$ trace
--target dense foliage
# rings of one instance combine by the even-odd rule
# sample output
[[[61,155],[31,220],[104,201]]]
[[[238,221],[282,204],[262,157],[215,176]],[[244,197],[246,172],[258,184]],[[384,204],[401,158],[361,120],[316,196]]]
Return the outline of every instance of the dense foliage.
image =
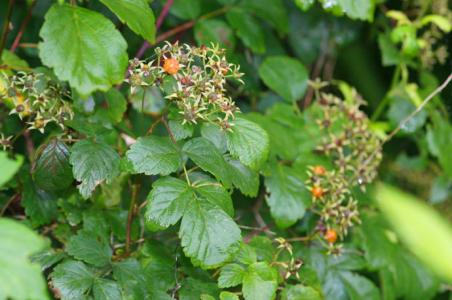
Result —
[[[452,68],[447,46],[450,42],[452,12],[447,0],[317,0],[32,0],[0,1],[2,32],[0,43],[0,299],[179,299],[262,300],[449,299],[452,288],[452,126],[450,121]]]

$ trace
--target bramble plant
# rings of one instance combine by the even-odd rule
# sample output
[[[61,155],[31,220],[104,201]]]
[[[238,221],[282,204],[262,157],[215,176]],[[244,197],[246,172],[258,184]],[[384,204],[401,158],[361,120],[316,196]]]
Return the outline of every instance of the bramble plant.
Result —
[[[446,299],[452,290],[452,228],[450,224],[452,185],[452,128],[449,118],[452,74],[447,45],[451,30],[452,12],[446,0],[363,1],[341,0],[98,0],[21,1],[9,0],[0,2],[0,22],[3,26],[0,38],[0,299],[36,299],[269,300]]]

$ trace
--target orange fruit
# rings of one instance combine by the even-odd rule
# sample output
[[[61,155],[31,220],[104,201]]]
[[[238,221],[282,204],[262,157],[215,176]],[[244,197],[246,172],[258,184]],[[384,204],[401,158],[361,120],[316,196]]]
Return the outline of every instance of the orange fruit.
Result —
[[[317,186],[314,186],[313,188],[312,186],[311,193],[314,198],[319,198],[323,196],[324,192],[324,191],[321,187]]]
[[[333,243],[335,243],[337,239],[337,232],[333,229],[328,229],[324,235],[325,240],[332,244]]]
[[[326,169],[322,166],[318,165],[313,167],[313,173],[316,175],[321,176],[325,175],[326,171]]]
[[[168,58],[164,60],[164,63],[163,68],[165,72],[171,75],[172,75],[176,74],[179,70],[180,69],[179,62],[174,58]]]

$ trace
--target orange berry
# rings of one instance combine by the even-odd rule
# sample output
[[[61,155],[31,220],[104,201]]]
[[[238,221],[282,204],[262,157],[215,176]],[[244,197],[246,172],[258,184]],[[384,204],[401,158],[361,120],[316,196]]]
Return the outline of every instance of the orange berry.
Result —
[[[312,196],[316,198],[319,198],[323,196],[324,192],[324,191],[321,187],[317,186],[313,186],[315,187],[312,187],[311,192]]]
[[[336,242],[337,238],[337,232],[333,229],[328,229],[324,235],[325,240],[332,244]]]
[[[321,176],[325,175],[326,171],[326,169],[322,166],[318,165],[313,167],[313,173],[316,175]]]
[[[176,74],[179,70],[180,68],[179,63],[176,59],[172,58],[168,58],[164,60],[164,63],[163,68],[165,72],[171,75],[172,75]]]

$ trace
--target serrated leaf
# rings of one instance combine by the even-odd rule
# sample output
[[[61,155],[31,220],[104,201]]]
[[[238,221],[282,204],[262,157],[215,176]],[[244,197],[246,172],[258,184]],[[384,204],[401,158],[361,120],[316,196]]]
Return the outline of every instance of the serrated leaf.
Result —
[[[287,285],[284,289],[281,294],[281,300],[322,300],[321,294],[318,291],[311,287],[299,284],[297,285]]]
[[[226,134],[225,133],[218,125],[210,123],[203,123],[201,126],[201,136],[209,140],[209,141],[213,143],[220,152],[221,153],[225,153],[227,150]]]
[[[229,165],[229,171],[231,175],[231,179],[234,186],[235,186],[245,195],[250,197],[254,197],[257,195],[259,187],[259,173],[251,169],[244,165],[238,160],[233,159],[226,156],[226,161]]]
[[[188,123],[184,124],[180,123],[182,122],[178,120],[169,120],[168,124],[174,137],[176,141],[182,140],[192,136],[194,131],[194,127],[193,125]]]
[[[266,263],[262,262],[258,262],[249,266],[243,278],[243,283],[242,290],[245,300],[253,300],[274,299],[276,295],[276,290],[278,285],[277,281],[278,277],[277,271],[271,267]]]
[[[304,216],[306,208],[310,201],[310,196],[306,189],[303,180],[295,169],[278,163],[273,163],[271,167],[271,174],[265,178],[265,185],[269,194],[265,199],[270,207],[270,211],[278,226],[284,228],[289,227]]]
[[[181,166],[182,160],[179,148],[167,137],[148,136],[150,137],[143,137],[138,139],[136,143],[131,146],[130,150],[127,151],[126,155],[133,165],[135,172],[139,173],[143,173],[147,175],[167,175],[178,170]]]
[[[90,290],[94,282],[95,278],[94,274],[88,268],[83,262],[70,260],[57,265],[53,272],[51,273],[52,283],[54,287],[58,290],[63,299],[68,300],[74,300],[83,299],[84,295]]]
[[[101,0],[102,3],[106,5],[109,9],[115,13],[121,21],[127,24],[129,28],[146,39],[148,42],[153,43],[155,42],[155,34],[156,32],[154,15],[149,5],[148,1],[144,0]]]
[[[130,299],[146,299],[147,290],[146,289],[147,286],[146,279],[144,276],[143,271],[139,263],[136,259],[130,258],[113,264],[113,276],[118,282],[122,290],[122,294],[127,297],[130,297]]]
[[[214,176],[225,184],[225,186],[230,186],[231,180],[230,175],[227,171],[227,165],[222,155],[212,143],[208,140],[202,137],[198,137],[190,140],[183,145],[183,152],[195,163],[202,169],[213,174]]]
[[[224,291],[220,293],[220,300],[239,300],[239,297],[235,294],[230,292]]]
[[[298,60],[285,56],[272,56],[266,58],[259,68],[259,75],[266,85],[281,96],[288,102],[295,102],[301,99],[307,89],[308,79],[308,73],[306,69]]]
[[[229,216],[233,217],[234,213],[233,205],[230,193],[219,183],[214,180],[201,180],[194,183],[194,192],[200,197],[201,197],[224,210]]]
[[[26,179],[23,193],[21,203],[25,210],[26,215],[30,218],[31,224],[35,227],[43,225],[48,224],[57,217],[58,213],[56,202],[57,198],[53,195],[36,187],[34,183],[30,179]]]
[[[253,52],[258,53],[265,53],[265,36],[261,26],[253,16],[247,13],[243,9],[237,8],[233,8],[227,12],[226,16],[229,23],[236,31],[237,36],[241,39],[246,47],[250,48]]]
[[[128,56],[126,52],[127,44],[112,22],[99,13],[77,6],[66,4],[62,5],[54,4],[46,14],[44,23],[39,34],[43,40],[39,45],[39,54],[42,61],[45,65],[54,68],[55,73],[59,79],[69,81],[70,85],[83,95],[87,95],[96,90],[106,91],[114,84],[122,82],[127,65]]]
[[[73,180],[71,168],[69,161],[69,149],[66,144],[56,139],[55,139],[45,145],[36,163],[33,173],[33,178],[37,186],[42,189],[48,191],[55,191],[65,189],[70,186]]]
[[[243,278],[245,274],[245,268],[238,264],[232,263],[234,264],[228,264],[221,268],[221,271],[218,280],[218,286],[221,288],[227,288],[236,286],[242,283]]]
[[[241,118],[237,118],[231,122],[232,128],[232,132],[227,132],[226,136],[227,138],[227,146],[231,154],[239,159],[244,164],[256,170],[267,158],[269,150],[269,139],[267,134],[260,126],[253,122]]]
[[[1,151],[0,152],[0,164],[2,167],[2,171],[0,174],[0,187],[9,181],[15,174],[19,169],[22,164],[23,160],[23,156],[17,156],[15,160],[8,158],[7,152]]]
[[[73,166],[72,170],[75,178],[82,183],[78,187],[82,196],[87,199],[96,187],[98,185],[104,181],[111,183],[112,179],[119,175],[120,157],[110,146],[100,142],[94,142],[87,140],[82,140],[72,146],[70,158],[70,162]]]
[[[95,266],[101,267],[107,265],[110,261],[112,255],[112,251],[107,241],[105,241],[103,237],[95,232],[92,232],[83,230],[78,232],[78,234],[71,237],[66,247],[68,254],[80,260],[82,260]]]
[[[220,264],[229,259],[232,253],[236,251],[239,240],[241,239],[240,230],[235,222],[222,209],[203,199],[201,198],[191,200],[181,222],[179,234],[184,252],[187,256],[191,257],[194,264],[207,268],[217,267]]]
[[[106,279],[99,278],[94,281],[93,290],[94,299],[99,300],[106,300],[121,299],[121,293],[118,285],[115,281],[107,279]]]
[[[47,285],[41,272],[39,264],[30,262],[29,257],[30,255],[42,250],[46,244],[44,240],[34,232],[24,225],[10,219],[2,218],[0,222],[0,299],[15,299],[19,300],[36,299],[49,299],[47,291]]]
[[[164,177],[153,183],[153,188],[148,197],[149,202],[147,206],[146,214],[146,218],[152,220],[161,226],[165,228],[178,222],[183,215],[189,202],[193,197],[193,192],[192,190],[185,181],[172,177]]]

